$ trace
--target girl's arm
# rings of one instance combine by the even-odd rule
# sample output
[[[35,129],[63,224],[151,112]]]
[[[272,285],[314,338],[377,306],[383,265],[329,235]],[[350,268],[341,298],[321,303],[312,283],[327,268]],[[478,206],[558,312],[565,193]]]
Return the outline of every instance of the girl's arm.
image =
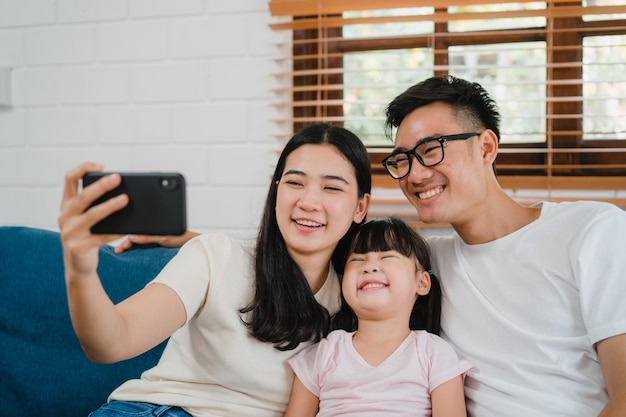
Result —
[[[99,247],[122,236],[92,234],[89,229],[100,220],[128,204],[127,196],[120,196],[88,209],[89,205],[104,193],[117,187],[122,179],[117,175],[107,176],[79,192],[79,182],[83,175],[90,171],[102,171],[102,165],[87,163],[67,173],[59,222],[62,243],[68,304],[73,327],[87,356],[94,362],[110,363],[133,357],[149,349],[165,339],[185,322],[186,314],[183,303],[175,292],[165,285],[153,284],[117,305],[113,304],[102,286],[97,272]]]
[[[462,376],[459,375],[435,388],[431,394],[432,412],[432,417],[466,417],[467,413],[465,404],[464,389]]]
[[[284,417],[315,417],[319,409],[319,398],[306,389],[297,376],[296,376],[293,384],[289,403]]]

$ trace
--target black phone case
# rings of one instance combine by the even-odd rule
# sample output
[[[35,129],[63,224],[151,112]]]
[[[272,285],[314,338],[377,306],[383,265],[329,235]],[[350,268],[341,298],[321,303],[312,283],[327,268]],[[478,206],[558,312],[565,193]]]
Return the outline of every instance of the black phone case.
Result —
[[[117,195],[124,193],[129,196],[129,204],[123,209],[114,213],[93,226],[90,231],[95,234],[134,234],[157,235],[181,235],[187,230],[186,213],[185,179],[181,174],[175,173],[149,172],[151,173],[120,173],[122,181],[119,187],[106,193],[91,205],[97,205]],[[108,173],[88,173],[83,178],[83,188],[88,186]]]

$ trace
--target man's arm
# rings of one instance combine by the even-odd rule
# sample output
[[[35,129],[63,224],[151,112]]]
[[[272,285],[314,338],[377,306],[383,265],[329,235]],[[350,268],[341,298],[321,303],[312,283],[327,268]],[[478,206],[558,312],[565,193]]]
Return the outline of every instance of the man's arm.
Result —
[[[177,236],[139,235],[129,235],[115,247],[115,253],[121,253],[136,245],[138,246],[145,245],[155,245],[164,247],[175,248],[182,247],[186,242],[200,234],[193,231],[187,230],[183,235]]]
[[[599,417],[622,417],[626,416],[626,334],[622,334],[598,342],[596,347],[601,367],[607,387],[609,397],[609,401],[605,407],[599,415]]]

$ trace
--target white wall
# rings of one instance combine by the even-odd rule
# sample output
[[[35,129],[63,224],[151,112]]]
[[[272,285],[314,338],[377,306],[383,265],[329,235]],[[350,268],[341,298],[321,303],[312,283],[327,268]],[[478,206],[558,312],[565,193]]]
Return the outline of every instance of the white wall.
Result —
[[[274,33],[269,27],[270,19],[267,0],[0,0],[0,67],[11,67],[11,106],[0,107],[0,225],[23,225],[55,229],[61,198],[64,173],[85,160],[104,162],[106,170],[174,170],[184,174],[188,183],[188,221],[190,228],[201,231],[225,231],[238,235],[254,235],[278,151],[289,128],[271,121],[277,118],[276,98],[272,90],[278,81],[270,74],[278,70],[279,38],[286,35]]]

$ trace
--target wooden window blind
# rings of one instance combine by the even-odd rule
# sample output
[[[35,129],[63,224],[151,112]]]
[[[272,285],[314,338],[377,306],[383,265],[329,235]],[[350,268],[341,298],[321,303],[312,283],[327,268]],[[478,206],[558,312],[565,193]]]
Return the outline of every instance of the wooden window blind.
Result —
[[[498,177],[503,188],[547,192],[547,199],[558,200],[558,190],[606,190],[598,198],[626,207],[626,41],[626,6],[622,0],[592,0],[502,1],[497,3],[455,0],[270,0],[270,13],[275,16],[274,31],[291,31],[291,41],[282,60],[291,63],[290,70],[276,74],[288,88],[279,89],[278,94],[285,99],[276,105],[289,107],[289,117],[283,120],[297,130],[309,123],[324,122],[342,125],[358,134],[368,146],[375,176],[374,185],[394,187],[396,182],[386,176],[380,162],[393,146],[384,133],[384,109],[391,99],[411,85],[430,76],[447,73],[481,83],[496,100],[502,114],[500,151],[497,161]]]

